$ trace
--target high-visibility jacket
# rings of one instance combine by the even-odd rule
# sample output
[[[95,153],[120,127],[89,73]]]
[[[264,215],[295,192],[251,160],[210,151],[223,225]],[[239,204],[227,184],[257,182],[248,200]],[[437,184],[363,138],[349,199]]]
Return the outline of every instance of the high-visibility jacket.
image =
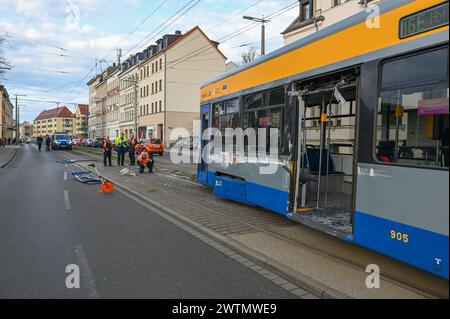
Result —
[[[147,166],[150,161],[150,157],[147,152],[143,152],[139,155],[138,160],[138,161],[141,166]]]
[[[103,150],[107,151],[111,151],[112,149],[112,142],[108,139],[105,138],[103,142],[103,147],[102,145]]]
[[[125,149],[127,147],[128,139],[127,141],[126,137],[118,137],[115,142],[115,144],[118,148]]]

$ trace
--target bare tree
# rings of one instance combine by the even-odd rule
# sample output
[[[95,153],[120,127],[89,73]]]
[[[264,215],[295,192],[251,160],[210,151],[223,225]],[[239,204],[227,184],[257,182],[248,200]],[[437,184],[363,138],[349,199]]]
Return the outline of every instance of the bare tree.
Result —
[[[249,63],[256,59],[257,57],[257,52],[255,48],[253,47],[249,47],[249,49],[241,53],[242,63],[245,64]]]
[[[3,76],[9,68],[10,66],[6,60],[3,53],[2,49],[2,45],[5,39],[4,38],[0,38],[0,78],[3,78]]]

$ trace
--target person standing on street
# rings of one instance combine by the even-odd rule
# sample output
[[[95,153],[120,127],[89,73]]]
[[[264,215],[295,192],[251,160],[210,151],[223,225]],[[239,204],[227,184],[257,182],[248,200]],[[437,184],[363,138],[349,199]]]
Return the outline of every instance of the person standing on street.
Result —
[[[45,141],[46,147],[46,151],[49,152],[50,150],[51,140],[50,136],[47,135]]]
[[[121,133],[120,137],[117,138],[115,142],[116,147],[118,156],[118,166],[124,166],[124,161],[125,153],[127,148],[128,140],[125,138],[124,133]]]
[[[112,152],[113,146],[108,135],[104,138],[102,149],[103,148],[104,165],[106,168],[107,164],[107,159],[109,164],[110,168],[112,165]]]
[[[136,138],[135,138],[134,134],[131,134],[131,137],[128,144],[128,149],[130,162],[130,166],[135,166],[136,162],[135,155],[135,149],[137,142]]]
[[[39,152],[41,152],[42,145],[44,140],[43,139],[40,135],[37,139],[37,143]]]

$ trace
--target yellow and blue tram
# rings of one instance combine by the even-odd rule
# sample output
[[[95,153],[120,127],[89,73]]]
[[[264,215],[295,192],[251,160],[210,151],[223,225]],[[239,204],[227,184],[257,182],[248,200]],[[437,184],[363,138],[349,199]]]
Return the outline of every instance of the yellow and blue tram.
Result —
[[[294,220],[322,230],[448,279],[449,262],[449,128],[448,3],[441,0],[397,0],[380,3],[379,26],[368,25],[368,13],[363,12],[288,45],[247,65],[242,66],[204,84],[201,90],[201,148],[204,155],[198,167],[198,181],[214,189],[214,194],[223,198],[268,209]],[[254,129],[272,143],[269,137],[275,129],[279,132],[276,138],[277,157],[260,160],[258,149],[262,144],[245,138],[243,153],[224,146],[220,157],[234,160],[207,159],[213,156],[205,150],[215,137],[209,132],[212,127],[223,133],[227,129]],[[270,164],[279,168],[268,174],[261,174],[261,168]]]

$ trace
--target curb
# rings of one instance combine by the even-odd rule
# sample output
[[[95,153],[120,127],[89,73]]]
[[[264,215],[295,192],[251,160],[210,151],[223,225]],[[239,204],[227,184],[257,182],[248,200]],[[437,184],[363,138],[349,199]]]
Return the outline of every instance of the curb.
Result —
[[[0,169],[4,168],[5,167],[13,160],[19,149],[15,149],[10,157],[5,163],[1,164],[0,165]]]
[[[273,259],[266,256],[261,253],[249,248],[234,240],[217,233],[205,227],[198,223],[178,214],[174,211],[142,195],[130,188],[114,180],[114,183],[124,195],[131,197],[135,200],[138,199],[152,206],[162,212],[179,221],[228,248],[259,265],[287,279],[293,283],[306,290],[315,296],[324,299],[353,299],[345,294],[327,286],[289,267],[284,265]],[[93,172],[95,171],[89,168],[87,169]],[[85,168],[78,164],[79,167]]]

